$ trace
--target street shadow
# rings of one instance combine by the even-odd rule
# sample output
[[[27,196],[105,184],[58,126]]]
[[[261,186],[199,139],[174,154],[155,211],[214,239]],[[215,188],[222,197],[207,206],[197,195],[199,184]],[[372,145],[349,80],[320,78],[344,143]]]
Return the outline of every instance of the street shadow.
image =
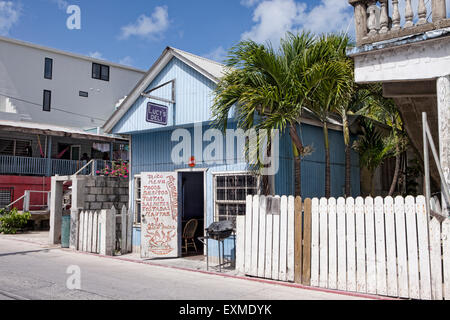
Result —
[[[21,251],[17,252],[4,253],[0,253],[0,257],[6,256],[17,255],[24,255],[32,253],[43,252],[48,253],[48,252],[53,249],[42,249],[40,250]]]

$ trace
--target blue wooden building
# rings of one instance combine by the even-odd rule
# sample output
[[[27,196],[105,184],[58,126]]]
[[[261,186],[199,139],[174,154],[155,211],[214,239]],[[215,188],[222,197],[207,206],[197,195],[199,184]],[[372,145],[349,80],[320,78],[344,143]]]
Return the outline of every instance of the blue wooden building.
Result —
[[[139,250],[140,242],[139,174],[143,172],[178,172],[179,216],[183,222],[195,217],[200,221],[199,234],[213,222],[222,219],[233,219],[234,215],[245,213],[245,195],[258,192],[260,179],[251,175],[245,162],[230,158],[221,163],[205,157],[192,168],[187,163],[177,164],[172,161],[172,150],[180,141],[172,141],[172,134],[177,129],[183,129],[194,137],[210,128],[211,108],[213,101],[213,90],[226,68],[221,64],[168,46],[158,59],[115,112],[104,125],[104,130],[109,133],[129,136],[131,153],[130,158],[130,207],[135,216],[135,224],[133,234],[133,250]],[[301,130],[301,137],[305,145],[312,145],[314,152],[302,160],[302,197],[320,197],[324,195],[324,158],[323,133],[320,122],[311,117],[305,117]],[[331,188],[332,196],[341,196],[344,192],[345,160],[343,134],[339,122],[330,123],[331,169]],[[274,193],[278,195],[292,195],[294,191],[294,164],[290,138],[287,132],[281,134],[279,146],[279,169],[274,178]],[[352,189],[353,197],[359,195],[359,160],[357,154],[352,154]],[[149,103],[165,107],[166,112],[157,124],[149,118]],[[227,241],[225,251],[226,255],[233,254],[233,241]],[[216,246],[210,246],[210,255],[216,254]],[[211,142],[204,140],[200,142],[205,149]],[[197,154],[192,141],[192,155]],[[233,121],[228,126],[233,129]],[[226,142],[223,146],[226,155]]]

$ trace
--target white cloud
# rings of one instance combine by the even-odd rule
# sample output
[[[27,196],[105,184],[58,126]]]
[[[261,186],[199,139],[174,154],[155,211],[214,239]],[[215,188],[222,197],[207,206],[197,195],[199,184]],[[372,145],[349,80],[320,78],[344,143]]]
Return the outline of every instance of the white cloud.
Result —
[[[119,60],[119,64],[125,65],[128,66],[132,66],[133,62],[133,59],[129,56],[127,56]]]
[[[103,53],[101,53],[97,51],[93,52],[90,52],[89,55],[88,53],[89,57],[96,59],[105,60],[102,54]]]
[[[69,5],[69,3],[67,1],[63,0],[50,0],[54,3],[57,4],[59,9],[65,11]]]
[[[251,7],[255,5],[257,3],[261,1],[259,0],[241,0],[240,3],[242,5],[247,7]]]
[[[0,1],[0,35],[7,35],[14,24],[18,22],[21,12],[21,8],[20,4],[15,4],[11,1]]]
[[[204,57],[218,62],[222,62],[226,59],[227,55],[227,50],[226,50],[221,46],[220,46],[208,53],[203,55]]]
[[[279,44],[279,39],[284,36],[287,31],[295,32],[300,30],[311,31],[317,33],[349,30],[351,34],[354,29],[352,24],[353,14],[352,8],[347,1],[339,0],[321,0],[316,6],[310,5],[303,1],[287,0],[264,0],[255,7],[253,14],[253,20],[255,23],[250,30],[242,34],[242,39],[251,39],[257,42],[271,41],[275,45]]]
[[[119,37],[121,39],[127,39],[131,36],[138,36],[151,39],[155,39],[160,38],[162,33],[168,29],[169,25],[169,19],[168,10],[167,6],[157,6],[151,16],[149,17],[143,14],[139,16],[136,22],[128,25],[121,28],[121,33]]]

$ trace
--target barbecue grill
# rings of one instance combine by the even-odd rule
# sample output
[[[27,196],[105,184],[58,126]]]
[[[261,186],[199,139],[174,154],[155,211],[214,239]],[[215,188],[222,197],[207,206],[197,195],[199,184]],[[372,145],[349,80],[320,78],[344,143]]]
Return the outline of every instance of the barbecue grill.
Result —
[[[206,235],[205,237],[199,237],[198,239],[204,243],[206,247],[207,257],[207,268],[209,271],[209,258],[208,241],[209,239],[218,241],[219,263],[217,266],[219,267],[219,272],[221,272],[221,267],[226,264],[231,263],[233,260],[225,261],[224,252],[224,240],[228,238],[234,234],[234,226],[232,221],[225,220],[223,221],[213,222],[209,227],[205,229]]]

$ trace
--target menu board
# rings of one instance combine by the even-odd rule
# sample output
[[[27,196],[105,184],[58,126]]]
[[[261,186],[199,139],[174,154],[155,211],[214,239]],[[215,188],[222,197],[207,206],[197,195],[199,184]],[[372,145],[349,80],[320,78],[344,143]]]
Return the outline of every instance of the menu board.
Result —
[[[141,173],[141,258],[170,258],[179,256],[178,209],[177,184],[177,173],[171,172],[154,172],[150,173]]]

